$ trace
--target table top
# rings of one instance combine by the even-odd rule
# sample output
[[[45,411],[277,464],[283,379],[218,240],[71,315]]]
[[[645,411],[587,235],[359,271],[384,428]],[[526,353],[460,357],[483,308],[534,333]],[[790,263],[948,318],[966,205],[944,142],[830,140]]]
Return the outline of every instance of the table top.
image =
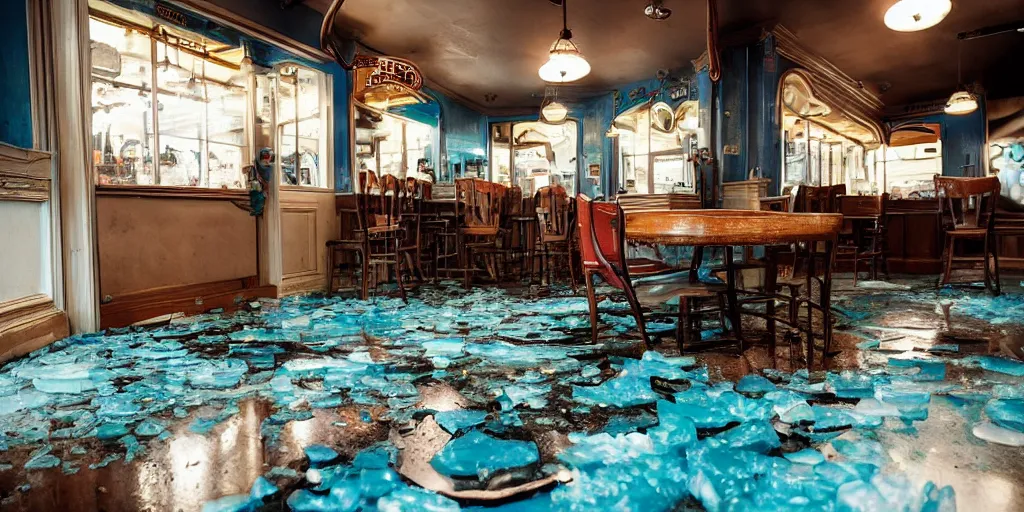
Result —
[[[631,240],[668,245],[707,246],[752,246],[828,240],[836,238],[842,226],[843,215],[837,214],[793,213],[747,210],[649,210],[626,213],[626,237]]]

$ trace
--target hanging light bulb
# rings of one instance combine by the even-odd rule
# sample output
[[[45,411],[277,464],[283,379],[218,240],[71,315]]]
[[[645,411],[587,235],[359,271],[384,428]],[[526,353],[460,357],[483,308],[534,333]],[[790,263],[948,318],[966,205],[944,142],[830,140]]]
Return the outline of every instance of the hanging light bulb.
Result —
[[[975,111],[978,107],[977,97],[964,86],[958,85],[958,90],[951,95],[944,108],[944,112],[951,115],[964,115]],[[960,46],[958,42],[958,84],[961,83],[961,65]]]
[[[543,106],[541,110],[541,120],[547,124],[562,124],[567,120],[568,114],[568,108],[563,104],[553,99],[552,101]]]
[[[884,22],[887,27],[895,31],[908,32],[924,30],[940,23],[951,11],[952,4],[951,0],[899,0],[888,9],[884,17]]]
[[[561,0],[563,9],[563,28],[558,38],[552,46],[549,52],[549,59],[539,70],[539,75],[545,82],[560,83],[566,83],[578,80],[589,74],[591,67],[572,40],[572,33],[567,27],[567,0]]]

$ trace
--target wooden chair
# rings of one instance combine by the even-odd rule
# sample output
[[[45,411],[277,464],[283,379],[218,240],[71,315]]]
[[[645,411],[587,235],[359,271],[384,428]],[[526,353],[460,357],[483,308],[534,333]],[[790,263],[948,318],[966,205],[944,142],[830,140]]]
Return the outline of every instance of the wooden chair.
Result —
[[[424,281],[423,259],[425,214],[423,206],[425,199],[430,195],[430,183],[412,178],[406,178],[400,203],[402,226],[404,230],[403,241],[399,251],[404,254],[406,262],[411,271],[420,282]]]
[[[476,267],[475,257],[483,255],[487,271],[493,279],[497,279],[496,259],[500,249],[498,242],[501,225],[502,202],[507,189],[503,185],[476,178],[461,178],[456,180],[456,200],[460,210],[457,216],[458,226],[458,246],[463,256],[461,263],[464,274],[464,287],[470,289]]]
[[[963,262],[975,263],[980,259],[976,257],[959,257],[955,255],[956,241],[961,240],[974,240],[983,242],[983,253],[981,258],[984,268],[984,282],[986,289],[995,295],[1000,295],[998,248],[993,240],[996,203],[1000,195],[1000,184],[997,177],[971,178],[960,178],[936,176],[934,179],[936,192],[939,202],[939,211],[946,237],[946,244],[943,253],[945,263],[943,275],[939,282],[940,287],[949,283],[954,263]],[[991,255],[994,265],[994,276],[988,260]]]
[[[368,252],[365,227],[367,222],[363,217],[363,210],[359,207],[363,200],[360,196],[366,193],[362,188],[356,190],[356,199],[357,207],[355,216],[357,220],[352,237],[347,239],[335,239],[326,241],[327,265],[329,274],[327,292],[329,296],[335,292],[335,277],[341,269],[339,255],[352,255],[356,257],[361,284],[360,288],[360,297],[363,301],[368,299],[368,292],[367,281],[369,274],[368,261],[366,256]],[[352,266],[352,281],[356,282],[356,266]]]
[[[625,237],[625,215],[617,203],[595,202],[582,193],[576,197],[577,211],[577,221],[584,276],[587,291],[593,342],[597,342],[599,334],[597,301],[593,275],[600,275],[606,284],[624,292],[646,347],[651,348],[652,344],[646,329],[643,307],[662,304],[676,297],[680,302],[677,329],[677,341],[680,351],[691,341],[694,316],[702,313],[695,313],[693,306],[695,300],[716,298],[725,290],[724,286],[707,284],[691,281],[688,274],[642,278],[634,281],[626,256]]]
[[[540,249],[542,282],[546,279],[547,283],[551,284],[554,273],[553,258],[565,257],[573,290],[576,291],[576,280],[572,253],[573,241],[572,218],[569,198],[565,189],[560,185],[540,187],[535,195],[534,201],[539,231],[538,244]]]
[[[381,177],[377,183],[378,195],[368,193],[374,189],[374,176],[372,172],[360,172],[360,188],[368,192],[361,195],[364,199],[361,207],[364,217],[367,221],[366,235],[367,241],[367,259],[372,273],[375,289],[381,280],[386,280],[390,271],[392,267],[402,300],[407,301],[401,270],[405,243],[405,233],[402,223],[402,186],[395,176],[387,174]],[[369,296],[369,280],[363,279],[364,295]]]
[[[840,195],[835,200],[836,212],[844,215],[844,227],[839,236],[835,257],[837,262],[852,261],[853,283],[856,287],[861,262],[865,262],[869,265],[870,279],[877,280],[879,263],[884,267],[884,273],[888,279],[889,273],[888,261],[886,256],[887,244],[886,213],[886,204],[888,200],[888,194],[873,196]]]

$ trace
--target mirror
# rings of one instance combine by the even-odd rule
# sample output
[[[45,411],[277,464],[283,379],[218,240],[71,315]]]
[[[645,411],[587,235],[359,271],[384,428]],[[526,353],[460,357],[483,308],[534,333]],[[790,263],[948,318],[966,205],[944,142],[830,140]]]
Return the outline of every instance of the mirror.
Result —
[[[650,113],[650,120],[652,128],[664,133],[671,133],[675,127],[676,118],[675,113],[669,105],[663,102],[658,102],[651,106]]]

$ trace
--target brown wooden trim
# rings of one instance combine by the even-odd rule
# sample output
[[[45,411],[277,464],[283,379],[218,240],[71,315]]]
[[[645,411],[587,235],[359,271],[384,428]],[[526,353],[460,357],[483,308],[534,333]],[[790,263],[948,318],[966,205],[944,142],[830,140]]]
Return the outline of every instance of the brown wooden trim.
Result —
[[[169,0],[169,2],[200,14],[214,21],[237,30],[245,34],[273,44],[299,57],[323,63],[333,61],[331,57],[321,49],[300,42],[273,30],[267,28],[207,0]]]
[[[67,315],[56,307],[52,299],[44,294],[39,294],[0,303],[0,362],[26,354],[69,335],[69,327]]]
[[[243,189],[216,189],[193,187],[138,185],[96,185],[96,192],[98,197],[134,197],[180,199],[212,200],[240,201],[248,204],[249,200],[248,191]]]
[[[50,200],[50,196],[52,169],[50,153],[17,147],[6,144],[0,142],[0,200],[38,202],[45,202]]]
[[[336,192],[333,188],[292,185],[281,185],[280,190],[284,192],[296,192],[319,193],[324,193],[335,194]]]
[[[133,293],[115,297],[100,306],[100,318],[101,328],[122,327],[163,315],[175,313],[196,314],[217,308],[223,308],[227,311],[235,310],[247,299],[262,297],[277,297],[277,290],[275,286],[259,286],[259,279],[255,276],[245,278],[191,285],[163,287]]]

